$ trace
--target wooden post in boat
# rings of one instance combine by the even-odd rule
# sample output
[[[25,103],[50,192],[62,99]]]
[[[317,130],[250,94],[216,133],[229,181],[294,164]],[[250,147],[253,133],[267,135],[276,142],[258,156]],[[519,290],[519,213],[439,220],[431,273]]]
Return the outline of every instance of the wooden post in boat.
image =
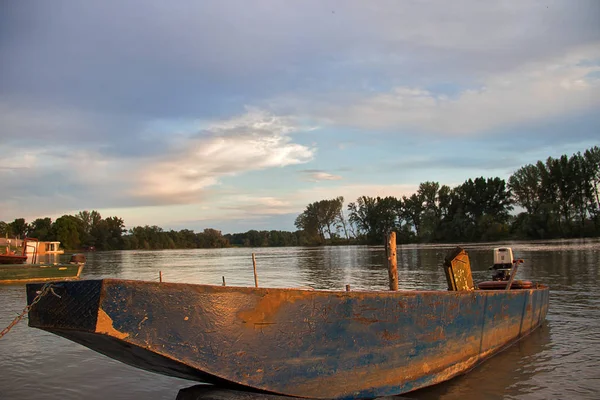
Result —
[[[255,253],[252,253],[253,266],[254,274],[255,287],[258,288],[258,281],[257,277],[256,262]]]
[[[386,249],[387,262],[389,278],[389,284],[390,290],[398,291],[398,280],[397,265],[396,242],[396,233],[392,231],[388,234],[387,238]]]
[[[350,290],[350,286],[348,283],[346,286],[346,291],[349,292]]]
[[[226,277],[222,276],[222,286],[226,286],[226,283],[225,278]]]
[[[519,263],[523,263],[523,259],[513,260],[513,268],[512,266],[511,272],[508,283],[507,284],[505,290],[510,290],[515,276],[516,276],[517,271]]]
[[[162,275],[162,271],[159,271],[159,282],[161,282],[162,284],[163,280]]]

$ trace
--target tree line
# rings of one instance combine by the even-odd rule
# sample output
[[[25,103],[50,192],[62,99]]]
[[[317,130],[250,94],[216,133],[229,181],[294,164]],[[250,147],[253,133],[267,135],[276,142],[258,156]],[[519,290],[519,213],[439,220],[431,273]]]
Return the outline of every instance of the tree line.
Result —
[[[9,223],[0,221],[0,236],[4,236],[20,238],[30,237],[45,241],[60,241],[64,248],[70,250],[76,250],[88,248],[96,248],[102,250],[113,250],[125,248],[126,238],[122,235],[125,231],[123,218],[115,217],[102,218],[98,211],[82,211],[74,215],[64,215],[53,221],[49,217],[37,219],[28,224],[24,218],[18,218]]]
[[[296,231],[251,231],[223,235],[221,231],[209,228],[197,233],[192,230],[164,230],[157,226],[136,226],[126,231],[123,219],[115,216],[104,218],[96,211],[82,211],[74,215],[65,215],[53,221],[49,218],[39,218],[28,224],[22,217],[8,223],[0,221],[0,236],[33,237],[46,241],[59,240],[68,251],[94,247],[99,250],[196,248],[302,246],[333,244],[381,244],[386,233],[396,230],[398,243],[493,241],[509,239],[541,239],[600,236],[600,149],[596,146],[581,153],[552,158],[522,167],[509,177],[508,182],[498,177],[469,179],[460,185],[452,187],[429,181],[420,184],[416,193],[399,198],[362,196],[344,207],[344,197],[321,200],[307,205],[305,209],[295,220]]]
[[[223,235],[219,230],[208,228],[201,232],[185,229],[177,231],[173,230],[165,230],[157,226],[136,226],[126,231],[123,219],[116,217],[102,218],[98,211],[82,211],[74,215],[65,215],[53,221],[49,218],[39,218],[28,224],[24,218],[18,218],[8,223],[0,221],[0,236],[20,238],[31,237],[44,241],[60,241],[63,248],[70,250],[115,250],[142,249],[147,250],[166,249],[221,248],[233,246],[256,247],[299,246],[312,244],[305,238],[304,231],[291,232],[274,230],[270,231],[261,231],[251,230],[245,233],[239,233]]]
[[[304,231],[314,245],[339,242],[379,244],[386,233],[396,230],[399,243],[409,243],[481,241],[495,241],[509,239],[544,239],[600,236],[600,202],[598,190],[600,186],[600,149],[596,146],[581,153],[549,159],[521,167],[506,181],[498,177],[469,179],[454,188],[431,181],[421,183],[416,193],[399,198],[362,196],[347,205],[347,219],[343,211],[343,198],[317,201],[308,205],[295,221],[296,227]]]

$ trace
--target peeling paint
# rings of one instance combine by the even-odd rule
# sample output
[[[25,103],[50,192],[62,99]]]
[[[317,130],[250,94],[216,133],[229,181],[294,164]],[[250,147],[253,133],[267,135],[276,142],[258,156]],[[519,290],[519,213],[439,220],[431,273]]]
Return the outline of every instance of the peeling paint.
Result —
[[[309,297],[313,291],[309,291],[290,289],[285,290],[266,291],[254,308],[239,311],[237,315],[239,319],[245,323],[258,324],[272,323],[281,306],[284,304],[292,304],[298,300]]]
[[[98,309],[98,314],[96,326],[96,333],[106,334],[114,337],[120,339],[124,339],[129,337],[129,333],[124,333],[119,331],[115,329],[113,325],[113,321],[106,313],[102,308]]]

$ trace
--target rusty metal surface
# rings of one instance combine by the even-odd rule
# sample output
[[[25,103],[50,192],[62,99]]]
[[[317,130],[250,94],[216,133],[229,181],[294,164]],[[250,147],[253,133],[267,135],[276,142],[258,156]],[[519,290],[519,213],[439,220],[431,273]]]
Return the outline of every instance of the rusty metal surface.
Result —
[[[61,301],[78,304],[86,294],[99,299],[98,308],[90,313],[86,306],[86,329],[77,328],[75,307],[63,307],[68,316],[52,310],[55,304],[41,302],[30,314],[30,325],[51,331],[126,363],[165,374],[216,383],[228,382],[269,392],[311,398],[366,398],[403,393],[443,381],[463,372],[536,328],[545,318],[548,308],[548,288],[504,291],[387,291],[377,292],[250,288],[116,280],[103,280],[84,288],[87,281],[63,283],[65,290]],[[28,291],[36,290],[34,285],[28,285]]]
[[[444,264],[444,269],[448,284],[448,290],[457,291],[474,290],[474,286],[471,271],[470,260],[467,251],[457,246],[446,258]]]

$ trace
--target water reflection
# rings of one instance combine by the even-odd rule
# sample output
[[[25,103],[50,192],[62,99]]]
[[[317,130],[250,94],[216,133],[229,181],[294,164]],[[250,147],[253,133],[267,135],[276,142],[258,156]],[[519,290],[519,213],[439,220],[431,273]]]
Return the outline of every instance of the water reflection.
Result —
[[[179,391],[175,400],[288,400],[293,399],[292,397],[246,391],[241,391],[200,384],[183,389]],[[388,396],[377,398],[380,400],[397,400],[408,399],[408,397],[400,396]]]
[[[68,261],[68,256],[63,255],[59,254],[50,254],[38,255],[28,254],[27,257],[26,263],[33,263],[54,264]]]
[[[516,344],[487,360],[467,373],[451,380],[440,384],[405,394],[407,398],[427,400],[432,399],[456,399],[465,398],[498,399],[515,396],[527,393],[534,389],[533,379],[547,362],[549,356],[548,351],[551,341],[550,326],[546,323]],[[475,392],[478,397],[472,397]]]
[[[209,385],[201,385],[196,385],[180,390],[177,395],[176,400],[276,400],[291,399],[290,397],[246,391],[240,391],[216,387]]]
[[[86,264],[83,271],[84,277],[88,279],[92,279],[108,277],[118,277],[122,274],[123,266],[138,261],[132,254],[127,254],[127,252],[117,251],[113,251],[109,252],[91,252],[85,253],[86,259]]]

